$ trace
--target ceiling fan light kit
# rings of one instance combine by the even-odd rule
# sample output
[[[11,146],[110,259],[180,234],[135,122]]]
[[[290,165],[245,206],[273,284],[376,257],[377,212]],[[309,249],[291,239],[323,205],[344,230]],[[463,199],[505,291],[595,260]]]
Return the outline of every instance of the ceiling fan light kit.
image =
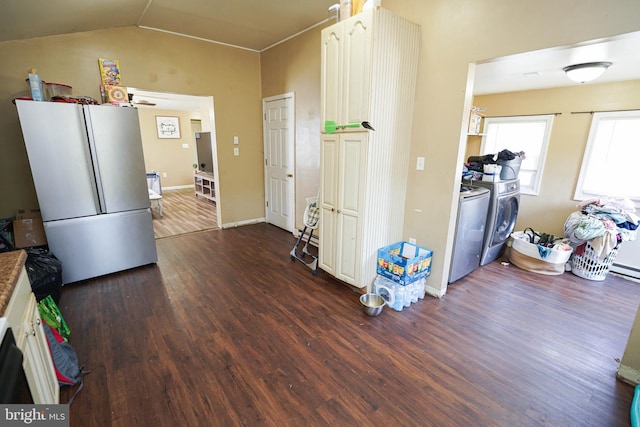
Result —
[[[591,81],[597,78],[605,72],[608,67],[613,64],[610,62],[593,62],[589,63],[585,63],[570,65],[563,68],[564,71],[570,79],[578,83],[583,83]]]

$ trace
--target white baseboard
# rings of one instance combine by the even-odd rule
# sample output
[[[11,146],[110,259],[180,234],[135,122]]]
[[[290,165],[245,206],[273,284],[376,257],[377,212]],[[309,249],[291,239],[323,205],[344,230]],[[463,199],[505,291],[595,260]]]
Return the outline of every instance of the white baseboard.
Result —
[[[626,365],[620,364],[617,373],[617,378],[632,385],[636,385],[640,384],[640,370],[632,368]]]
[[[240,226],[251,225],[266,222],[266,218],[262,217],[264,218],[259,218],[229,223],[221,224],[220,227],[222,229],[235,228]]]
[[[187,189],[194,189],[194,185],[192,183],[191,185],[187,185],[171,186],[163,186],[162,189],[163,191],[168,190]]]
[[[640,270],[629,266],[618,264],[614,262],[610,268],[610,271],[621,274],[625,276],[636,279],[640,279]]]
[[[427,295],[441,299],[446,293],[446,289],[438,289],[428,286],[426,286],[425,290]]]

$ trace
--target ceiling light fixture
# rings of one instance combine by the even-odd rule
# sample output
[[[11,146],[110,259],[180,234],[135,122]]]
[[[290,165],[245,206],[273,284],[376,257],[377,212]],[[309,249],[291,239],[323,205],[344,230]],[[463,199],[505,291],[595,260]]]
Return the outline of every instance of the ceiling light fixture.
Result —
[[[579,83],[583,83],[591,81],[602,75],[607,68],[613,64],[610,62],[593,62],[591,63],[586,63],[571,65],[563,68],[568,77],[572,80]]]

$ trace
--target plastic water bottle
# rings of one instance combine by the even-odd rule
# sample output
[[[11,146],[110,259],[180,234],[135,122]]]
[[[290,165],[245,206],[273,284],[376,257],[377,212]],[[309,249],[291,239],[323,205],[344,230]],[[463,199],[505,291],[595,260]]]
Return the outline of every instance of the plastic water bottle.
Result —
[[[404,303],[405,297],[405,290],[403,286],[399,285],[395,285],[395,300],[394,304],[392,308],[397,311],[402,311],[405,305]]]
[[[407,286],[410,292],[410,301],[412,304],[417,302],[418,301],[417,282],[414,282]]]
[[[424,299],[426,288],[426,280],[427,279],[423,278],[417,282],[417,295],[420,300]]]
[[[395,302],[395,283],[381,276],[377,276],[374,282],[373,287],[373,292],[383,297],[388,305],[392,307]]]
[[[411,291],[407,286],[403,286],[399,285],[400,288],[403,288],[404,294],[404,307],[409,307],[411,304]]]
[[[42,89],[42,84],[38,74],[35,68],[31,68],[28,74],[28,77],[31,94],[31,98],[35,101],[44,101],[44,97]]]

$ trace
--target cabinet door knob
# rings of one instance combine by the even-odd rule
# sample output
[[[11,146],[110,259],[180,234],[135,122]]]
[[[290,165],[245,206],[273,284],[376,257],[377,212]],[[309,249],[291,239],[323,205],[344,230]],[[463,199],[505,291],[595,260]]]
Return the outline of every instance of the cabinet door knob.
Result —
[[[293,176],[293,174],[287,174],[287,177],[292,178]]]

